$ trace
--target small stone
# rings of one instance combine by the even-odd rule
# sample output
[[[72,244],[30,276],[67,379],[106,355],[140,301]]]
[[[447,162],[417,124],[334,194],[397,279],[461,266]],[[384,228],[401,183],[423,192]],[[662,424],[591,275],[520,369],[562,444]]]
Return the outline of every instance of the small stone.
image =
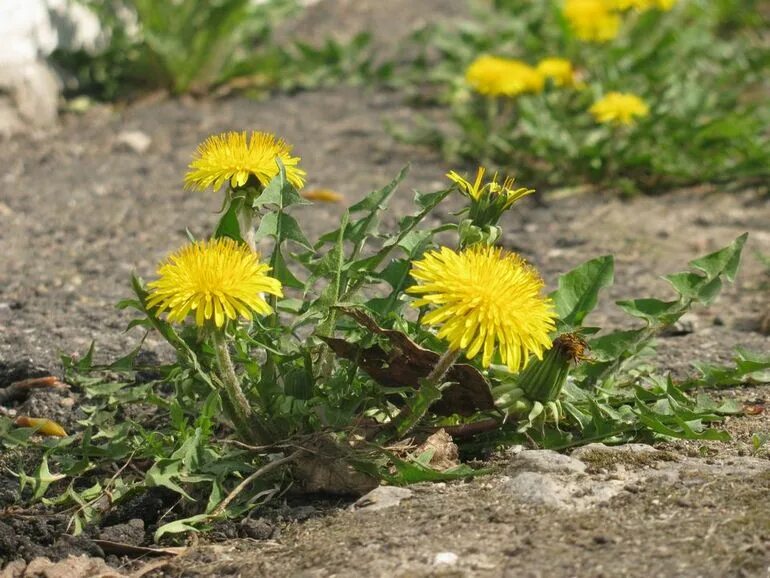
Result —
[[[577,459],[559,453],[552,450],[530,450],[518,453],[511,463],[511,468],[518,470],[555,473],[584,473],[586,468],[585,464]]]
[[[521,502],[536,505],[544,505],[556,507],[567,507],[570,496],[563,484],[552,477],[541,473],[528,471],[523,472],[504,483],[504,487],[512,494],[514,498]]]
[[[123,544],[127,544],[136,546],[140,545],[144,542],[145,534],[145,525],[143,520],[136,518],[129,521],[123,524],[119,524],[103,528],[99,535],[99,539]]]
[[[355,511],[365,511],[367,512],[376,511],[399,505],[401,501],[412,497],[413,493],[410,489],[394,486],[379,486],[357,500],[350,508]]]
[[[272,537],[275,528],[269,523],[263,519],[257,519],[245,518],[240,524],[241,533],[243,536],[257,540],[266,540]]]
[[[142,131],[134,130],[123,131],[117,135],[115,142],[117,150],[125,150],[139,154],[144,154],[148,150],[152,143],[151,137]]]
[[[459,556],[453,552],[446,551],[448,552],[441,552],[436,554],[432,563],[437,566],[442,565],[448,566],[452,566],[456,565],[459,559]]]

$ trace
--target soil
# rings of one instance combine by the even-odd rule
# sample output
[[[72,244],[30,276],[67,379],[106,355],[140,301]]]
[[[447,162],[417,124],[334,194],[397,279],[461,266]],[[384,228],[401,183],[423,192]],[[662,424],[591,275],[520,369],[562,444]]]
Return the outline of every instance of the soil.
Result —
[[[347,205],[391,180],[407,162],[412,168],[386,216],[386,225],[409,211],[413,189],[429,192],[446,186],[444,175],[451,168],[430,151],[394,142],[382,126],[385,120],[409,125],[415,114],[395,91],[336,87],[292,95],[278,94],[263,100],[149,100],[122,107],[96,105],[81,115],[64,116],[60,130],[0,142],[0,380],[0,387],[24,377],[61,373],[59,354],[83,354],[94,340],[101,361],[126,352],[140,337],[139,331],[122,332],[131,315],[112,306],[130,294],[129,273],[152,277],[157,261],[186,241],[185,228],[201,236],[212,229],[219,206],[215,195],[184,192],[180,182],[196,144],[211,133],[232,129],[272,131],[293,144],[309,176],[308,188],[329,188],[345,194]],[[377,512],[353,512],[340,502],[306,501],[221,532],[222,543],[198,547],[155,571],[154,576],[648,576],[770,576],[770,450],[752,446],[752,434],[770,431],[768,410],[755,415],[728,419],[725,427],[734,437],[729,443],[671,443],[660,447],[674,458],[650,464],[632,461],[618,474],[612,464],[591,468],[570,482],[594,490],[628,478],[630,486],[609,499],[582,508],[573,498],[560,505],[531,503],[512,491],[505,457],[494,474],[466,482],[416,486],[410,500]],[[654,363],[681,376],[692,371],[693,361],[728,362],[736,347],[768,352],[770,337],[760,332],[762,318],[770,313],[770,275],[756,255],[770,253],[770,199],[751,190],[735,192],[703,187],[654,197],[620,198],[605,191],[539,191],[540,203],[528,198],[505,220],[505,241],[534,263],[553,287],[558,274],[592,257],[612,252],[616,258],[615,284],[588,321],[609,327],[628,327],[631,323],[612,302],[622,298],[672,295],[659,275],[684,269],[689,260],[722,247],[747,230],[750,234],[739,277],[712,306],[694,311],[680,334],[660,338]],[[463,0],[426,1],[323,0],[288,29],[315,39],[334,32],[372,29],[377,47],[392,49],[420,22],[463,15]],[[62,538],[62,519],[25,521],[7,513],[0,515],[0,560],[46,555],[55,559],[69,552],[104,556],[87,538]],[[77,417],[77,393],[37,392],[19,406],[0,410],[35,412],[71,425]],[[344,210],[342,205],[318,204],[297,216],[311,237],[333,226]],[[142,511],[162,508],[168,497],[150,496],[109,523],[127,526],[107,534],[136,533]],[[770,402],[770,385],[722,391],[718,394],[761,406]],[[139,131],[150,137],[149,149],[140,153],[122,142],[126,131]],[[0,475],[0,505],[12,504],[18,497],[16,481]],[[162,358],[170,355],[159,339],[150,336],[146,348]]]

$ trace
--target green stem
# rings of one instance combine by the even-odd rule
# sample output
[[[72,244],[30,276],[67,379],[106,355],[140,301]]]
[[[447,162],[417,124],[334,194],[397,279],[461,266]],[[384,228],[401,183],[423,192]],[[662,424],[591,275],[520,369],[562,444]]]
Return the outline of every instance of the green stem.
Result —
[[[260,445],[268,442],[268,437],[262,426],[256,422],[254,413],[240,386],[240,381],[235,372],[223,331],[215,329],[212,334],[214,348],[221,381],[224,386],[226,402],[222,404],[224,410],[228,415],[240,437],[247,441]]]
[[[422,388],[416,395],[411,404],[407,403],[376,438],[376,443],[384,445],[393,437],[400,439],[413,429],[428,410],[430,406],[441,398],[440,386],[444,377],[460,356],[460,349],[448,349],[439,359],[431,372],[425,379],[421,380]]]
[[[431,372],[425,379],[429,384],[437,386],[441,385],[441,381],[450,368],[452,367],[459,357],[461,353],[461,349],[448,349],[439,359]]]

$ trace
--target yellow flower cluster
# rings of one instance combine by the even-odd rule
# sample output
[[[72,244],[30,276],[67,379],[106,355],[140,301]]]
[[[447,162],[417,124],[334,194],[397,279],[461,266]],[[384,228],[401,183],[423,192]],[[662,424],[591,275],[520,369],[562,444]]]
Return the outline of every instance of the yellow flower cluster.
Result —
[[[464,350],[466,357],[470,359],[482,352],[482,365],[487,367],[491,364],[496,350],[504,364],[514,373],[525,366],[531,353],[541,360],[544,351],[552,345],[549,334],[555,327],[555,313],[550,299],[541,295],[543,282],[537,272],[515,253],[508,252],[498,247],[479,244],[460,252],[444,247],[437,251],[431,251],[413,265],[411,274],[417,283],[406,291],[421,296],[411,304],[415,307],[430,306],[435,307],[421,319],[423,324],[438,327],[437,337],[447,340],[451,349]]]
[[[635,10],[641,12],[654,9],[665,11],[671,10],[677,0],[565,0],[563,11],[564,16],[579,39],[584,41],[601,43],[613,40],[618,34],[622,21],[619,11]]]
[[[620,15],[616,11],[614,0],[566,0],[563,9],[563,13],[577,37],[581,40],[591,42],[604,42],[614,39],[618,34],[621,23]]]
[[[475,60],[468,68],[466,72],[466,79],[469,85],[478,93],[490,96],[506,96],[511,97],[530,92],[535,93],[542,91],[544,84],[543,78],[536,69],[519,60],[497,57],[489,55],[483,55]]]
[[[466,81],[478,93],[489,96],[498,96],[513,97],[526,93],[540,93],[544,88],[546,80],[550,79],[554,85],[564,87],[574,87],[578,85],[575,72],[570,61],[560,58],[545,58],[534,67],[520,60],[499,57],[488,55],[484,55],[477,58],[468,68],[466,72]]]
[[[543,77],[552,81],[555,86],[562,87],[578,87],[580,84],[577,79],[575,71],[571,62],[567,59],[554,57],[550,57],[541,60],[537,65],[536,69]]]
[[[610,92],[598,101],[590,108],[590,112],[598,122],[607,124],[630,125],[638,118],[646,117],[649,113],[649,108],[645,102],[637,96],[629,93]]]

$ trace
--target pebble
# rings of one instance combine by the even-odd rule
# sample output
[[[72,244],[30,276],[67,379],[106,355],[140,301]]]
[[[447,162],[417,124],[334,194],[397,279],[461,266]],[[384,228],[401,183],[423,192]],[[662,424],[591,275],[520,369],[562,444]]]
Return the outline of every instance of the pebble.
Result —
[[[570,497],[569,493],[561,483],[549,475],[529,471],[521,473],[504,483],[504,488],[520,502],[535,505],[543,505],[557,507],[566,507]]]
[[[152,143],[151,137],[142,131],[134,130],[127,130],[119,133],[115,140],[115,145],[117,150],[124,150],[138,154],[144,154],[150,147]]]
[[[447,551],[448,552],[441,552],[436,554],[432,563],[437,566],[441,565],[448,566],[453,566],[457,564],[459,557],[456,553]]]
[[[539,472],[562,473],[584,473],[586,469],[586,464],[572,457],[561,454],[552,450],[530,450],[518,452],[511,462],[510,467],[516,470],[523,470]]]
[[[410,489],[394,486],[379,486],[357,500],[351,507],[352,510],[360,512],[370,512],[380,510],[400,505],[401,501],[412,497],[413,493]]]

